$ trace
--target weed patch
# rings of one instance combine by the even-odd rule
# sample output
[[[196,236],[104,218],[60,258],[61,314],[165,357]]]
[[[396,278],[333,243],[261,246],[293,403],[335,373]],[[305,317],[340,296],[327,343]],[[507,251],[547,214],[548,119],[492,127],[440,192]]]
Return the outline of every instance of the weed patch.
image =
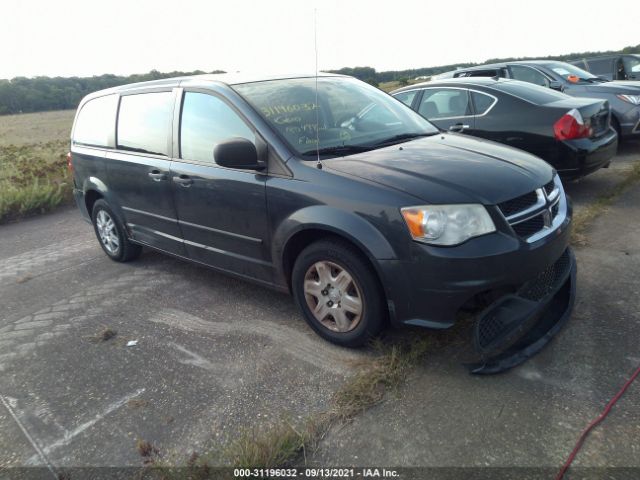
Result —
[[[61,204],[71,201],[72,197],[71,178],[66,166],[65,154],[68,147],[67,142],[58,141],[38,144],[18,146],[13,145],[5,146],[0,146],[0,224],[26,216],[46,212]]]
[[[572,238],[571,240],[574,245],[583,246],[587,244],[586,230],[596,218],[606,211],[608,207],[612,205],[628,188],[640,180],[640,163],[636,163],[632,169],[626,174],[625,178],[608,191],[600,195],[590,204],[574,215],[573,222]]]
[[[432,336],[425,335],[411,341],[384,346],[380,341],[373,345],[377,353],[374,357],[361,361],[357,366],[358,372],[334,394],[331,407],[326,411],[308,419],[301,425],[296,426],[287,421],[282,421],[261,430],[251,429],[244,432],[228,446],[223,456],[228,464],[238,468],[271,468],[287,466],[293,464],[298,460],[306,460],[306,453],[315,447],[331,427],[349,421],[357,415],[381,402],[388,391],[398,388],[406,378],[411,370],[428,352],[434,341]]]

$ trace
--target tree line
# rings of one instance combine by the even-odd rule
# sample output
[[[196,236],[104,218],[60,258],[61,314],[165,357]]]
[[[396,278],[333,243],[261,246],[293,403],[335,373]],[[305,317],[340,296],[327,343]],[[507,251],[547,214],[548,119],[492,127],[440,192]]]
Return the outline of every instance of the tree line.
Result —
[[[640,54],[640,44],[635,46],[629,46],[617,51],[589,52],[572,53],[558,56],[536,57],[525,57],[495,58],[489,59],[481,63],[460,63],[441,66],[402,70],[388,71],[377,72],[373,67],[347,67],[337,70],[329,70],[330,73],[336,73],[353,76],[376,86],[380,83],[410,79],[423,76],[428,77],[454,70],[458,68],[463,68],[490,63],[497,63],[509,61],[538,59],[549,60],[572,61],[594,56],[618,54]]]
[[[41,76],[33,78],[17,77],[10,80],[0,79],[0,115],[56,110],[75,109],[84,96],[95,91],[125,84],[172,77],[202,74],[207,72],[202,71],[182,72],[177,71],[164,73],[153,70],[149,73],[124,76],[119,76],[111,74],[89,77],[51,77]],[[207,73],[225,73],[222,69]]]
[[[10,80],[0,80],[0,115],[54,110],[75,109],[84,96],[95,91],[125,84],[172,77],[202,74],[207,72],[200,71],[184,72],[177,71],[164,73],[153,70],[149,73],[124,76],[108,74],[90,77],[50,77],[42,76],[33,78],[17,77]],[[337,70],[330,70],[330,72],[350,75],[377,86],[379,83],[392,81],[405,80],[422,76],[431,76],[460,68],[464,68],[481,64],[473,63],[459,63],[448,65],[403,70],[378,72],[373,67],[348,67]],[[542,59],[570,61],[592,56],[615,54],[640,53],[640,45],[629,46],[617,51],[573,53],[559,56],[537,57]],[[501,58],[490,59],[482,63],[494,63],[506,61],[531,59],[531,57]],[[225,73],[222,69],[208,73]]]

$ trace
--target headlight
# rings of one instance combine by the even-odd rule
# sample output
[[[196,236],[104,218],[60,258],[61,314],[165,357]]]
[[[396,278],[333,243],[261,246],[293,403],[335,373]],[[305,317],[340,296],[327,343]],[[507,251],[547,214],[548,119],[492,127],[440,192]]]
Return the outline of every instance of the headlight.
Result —
[[[457,245],[471,238],[493,232],[497,229],[484,206],[476,204],[461,204],[459,205],[439,205],[408,207],[400,209],[413,239],[425,243],[436,245]]]
[[[618,98],[626,102],[631,103],[635,105],[640,105],[640,95],[617,95]]]

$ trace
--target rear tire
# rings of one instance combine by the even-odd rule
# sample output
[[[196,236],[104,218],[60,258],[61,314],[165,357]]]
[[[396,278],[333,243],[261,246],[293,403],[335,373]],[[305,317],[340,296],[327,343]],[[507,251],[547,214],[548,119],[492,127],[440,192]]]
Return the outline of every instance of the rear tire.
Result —
[[[337,238],[317,241],[305,248],[296,258],[291,277],[293,295],[306,321],[316,333],[328,341],[342,346],[353,347],[362,345],[382,331],[386,317],[385,297],[375,272],[362,254],[355,247]]]
[[[102,199],[98,199],[93,205],[92,214],[92,221],[97,238],[103,250],[107,255],[111,259],[118,262],[128,262],[138,257],[142,251],[142,247],[129,241],[123,226],[111,209],[106,201]]]

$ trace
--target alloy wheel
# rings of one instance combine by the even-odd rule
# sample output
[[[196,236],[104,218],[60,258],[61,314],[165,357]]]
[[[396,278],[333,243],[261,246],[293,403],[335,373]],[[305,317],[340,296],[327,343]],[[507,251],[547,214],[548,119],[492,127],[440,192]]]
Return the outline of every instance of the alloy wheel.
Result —
[[[115,222],[109,214],[104,210],[100,210],[97,215],[96,220],[96,224],[99,236],[102,243],[106,250],[111,254],[116,254],[120,246],[120,242],[117,234]]]

